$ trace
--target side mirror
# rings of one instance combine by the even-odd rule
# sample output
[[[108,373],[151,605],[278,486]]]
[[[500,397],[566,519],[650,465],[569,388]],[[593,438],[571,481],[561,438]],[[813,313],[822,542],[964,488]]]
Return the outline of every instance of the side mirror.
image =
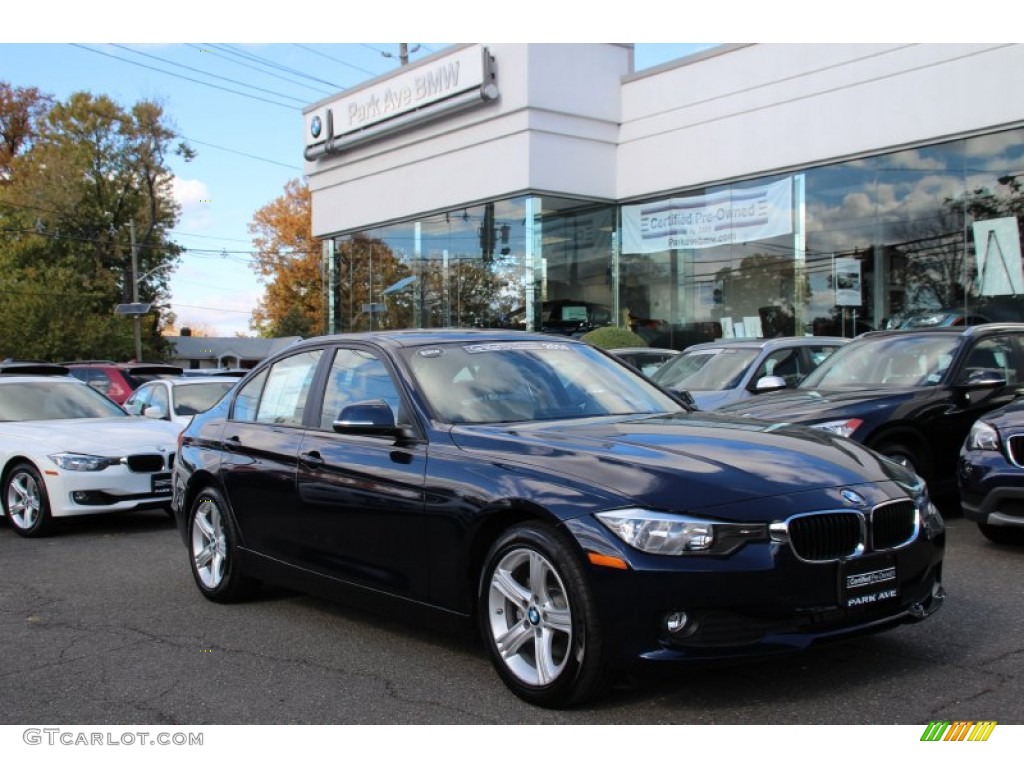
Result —
[[[334,431],[343,434],[373,435],[412,439],[413,435],[408,427],[396,423],[395,415],[390,406],[383,400],[370,400],[351,404],[344,407],[338,417],[332,424]]]
[[[166,414],[161,406],[155,405],[146,407],[141,414],[147,418],[159,420],[166,418]]]
[[[966,379],[957,385],[964,388],[975,389],[997,388],[1007,385],[1007,380],[1003,373],[998,370],[988,369],[972,371]]]
[[[762,393],[776,391],[786,389],[788,385],[785,379],[779,376],[764,376],[757,380],[753,390],[756,393]]]

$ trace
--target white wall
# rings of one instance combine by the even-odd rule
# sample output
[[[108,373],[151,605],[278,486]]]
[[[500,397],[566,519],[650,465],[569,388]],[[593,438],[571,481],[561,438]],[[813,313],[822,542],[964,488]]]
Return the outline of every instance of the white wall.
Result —
[[[761,44],[736,47],[682,61],[677,67],[634,76],[623,85],[617,199],[654,195],[661,191],[771,173],[798,166],[818,164],[994,128],[1024,121],[1024,46],[993,44]]]
[[[621,78],[630,71],[632,47],[619,45],[488,44],[495,57],[500,98],[497,103],[481,106],[338,155],[305,164],[314,198],[313,233],[320,236],[533,190],[609,199],[614,198]]]

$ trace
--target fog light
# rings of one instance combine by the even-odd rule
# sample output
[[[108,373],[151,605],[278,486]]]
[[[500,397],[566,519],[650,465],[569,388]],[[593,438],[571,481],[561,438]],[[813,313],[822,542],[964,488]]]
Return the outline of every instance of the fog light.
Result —
[[[689,628],[690,624],[690,618],[686,612],[680,611],[676,611],[666,615],[665,620],[665,626],[669,633],[674,634],[679,634]]]

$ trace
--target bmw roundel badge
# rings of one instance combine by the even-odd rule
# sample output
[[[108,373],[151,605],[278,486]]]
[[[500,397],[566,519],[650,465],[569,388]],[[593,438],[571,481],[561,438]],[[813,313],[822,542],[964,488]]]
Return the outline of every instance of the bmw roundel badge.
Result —
[[[322,128],[322,123],[321,119],[319,115],[314,116],[311,122],[311,133],[314,138],[319,138]]]
[[[844,489],[839,493],[849,504],[856,506],[866,506],[866,499],[858,493],[850,489]]]

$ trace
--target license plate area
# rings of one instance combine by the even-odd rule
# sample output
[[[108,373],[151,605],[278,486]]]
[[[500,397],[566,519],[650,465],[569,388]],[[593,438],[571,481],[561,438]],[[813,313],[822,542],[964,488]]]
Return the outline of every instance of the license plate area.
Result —
[[[846,609],[852,609],[869,607],[895,599],[899,597],[896,561],[893,554],[889,553],[840,562],[839,571],[839,604]]]
[[[155,495],[170,495],[172,490],[171,473],[158,473],[151,476],[151,492]]]

